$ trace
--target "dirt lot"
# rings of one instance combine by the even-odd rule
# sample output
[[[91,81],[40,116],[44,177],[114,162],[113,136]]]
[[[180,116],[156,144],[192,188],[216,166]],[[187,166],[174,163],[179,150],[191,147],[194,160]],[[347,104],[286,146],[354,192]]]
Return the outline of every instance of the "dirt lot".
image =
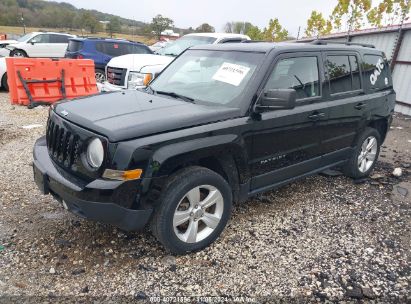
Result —
[[[124,233],[112,227],[82,220],[67,212],[50,197],[40,195],[32,179],[31,152],[34,141],[44,133],[48,108],[29,109],[10,106],[5,92],[0,94],[0,303],[79,301],[83,302],[136,301],[143,302],[163,300],[171,302],[173,296],[192,296],[179,301],[192,300],[196,303],[219,302],[243,302],[249,300],[257,302],[312,302],[329,300],[391,302],[403,303],[411,301],[411,250],[410,246],[411,224],[411,119],[397,116],[381,154],[380,160],[372,178],[355,182],[343,176],[320,175],[305,179],[254,199],[235,207],[231,221],[220,239],[212,246],[201,252],[180,257],[169,256],[149,233]],[[402,168],[402,176],[397,178],[391,174],[396,167]],[[194,298],[197,296],[216,296],[221,298]]]

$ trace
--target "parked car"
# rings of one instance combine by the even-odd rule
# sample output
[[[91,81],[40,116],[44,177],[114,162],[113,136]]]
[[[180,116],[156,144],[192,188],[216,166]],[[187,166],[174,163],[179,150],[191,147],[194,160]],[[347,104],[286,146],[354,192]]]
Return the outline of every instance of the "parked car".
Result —
[[[0,88],[5,90],[8,91],[9,89],[7,79],[7,70],[5,57],[0,57]]]
[[[221,33],[195,33],[183,36],[167,46],[158,50],[155,55],[148,56],[138,55],[120,56],[113,59],[108,63],[106,71],[106,81],[100,89],[103,91],[116,91],[124,89],[134,89],[144,87],[153,79],[177,56],[186,49],[194,45],[211,44],[234,43],[250,40],[249,36],[239,34]]]
[[[114,57],[129,54],[153,54],[149,47],[139,42],[135,42],[122,39],[94,38],[74,38],[69,41],[65,56],[66,58],[85,59],[91,59],[95,61],[96,75],[97,82],[104,82],[105,78],[105,68],[108,62]]]
[[[148,47],[154,52],[155,52],[171,44],[172,43],[174,42],[172,41],[159,41],[150,46]]]
[[[0,56],[23,57],[41,57],[60,58],[64,57],[67,47],[69,39],[75,37],[74,35],[66,34],[62,33],[46,32],[34,32],[24,36],[19,39],[17,43],[12,43],[0,49]]]
[[[199,250],[213,243],[223,230],[230,216],[233,201],[242,202],[253,196],[338,165],[347,176],[358,179],[368,176],[375,166],[382,144],[390,127],[396,97],[387,60],[382,52],[366,46],[323,44],[310,44],[251,43],[197,46],[186,51],[174,61],[145,89],[105,94],[57,104],[50,113],[45,137],[40,138],[34,145],[34,179],[44,194],[50,193],[68,210],[82,217],[115,225],[126,230],[138,230],[149,224],[153,233],[169,251],[178,254]]]

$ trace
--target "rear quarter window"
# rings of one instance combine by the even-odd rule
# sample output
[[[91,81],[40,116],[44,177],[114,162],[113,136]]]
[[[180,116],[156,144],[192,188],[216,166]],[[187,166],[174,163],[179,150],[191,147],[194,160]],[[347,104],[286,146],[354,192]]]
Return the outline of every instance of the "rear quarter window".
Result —
[[[392,81],[388,63],[382,56],[378,55],[364,55],[363,64],[364,77],[367,87],[373,90],[379,90],[391,87],[392,85]]]
[[[77,52],[81,50],[83,46],[83,42],[79,41],[77,41],[71,40],[70,42],[69,40],[67,51],[72,52]]]
[[[96,49],[100,52],[108,55],[114,57],[120,56],[128,54],[150,54],[152,53],[150,49],[144,45],[135,45],[130,43],[112,42],[98,42],[96,45]]]

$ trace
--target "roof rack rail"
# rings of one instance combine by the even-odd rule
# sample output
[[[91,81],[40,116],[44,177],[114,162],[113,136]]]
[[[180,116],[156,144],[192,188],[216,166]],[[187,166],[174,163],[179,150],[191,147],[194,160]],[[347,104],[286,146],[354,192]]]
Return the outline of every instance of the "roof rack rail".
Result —
[[[320,45],[335,44],[339,44],[351,46],[359,46],[371,48],[375,48],[375,46],[371,44],[359,43],[347,42],[343,42],[328,40],[323,40],[319,39],[311,42],[311,44],[316,45]]]

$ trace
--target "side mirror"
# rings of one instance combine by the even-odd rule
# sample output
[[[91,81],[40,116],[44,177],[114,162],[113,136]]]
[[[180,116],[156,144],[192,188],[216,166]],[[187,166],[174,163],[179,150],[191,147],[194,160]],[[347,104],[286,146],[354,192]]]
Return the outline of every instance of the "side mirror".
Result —
[[[256,106],[256,110],[259,112],[263,112],[264,110],[285,109],[291,109],[295,108],[296,98],[297,97],[295,89],[272,89],[263,93],[262,97],[261,97]]]
[[[33,45],[38,41],[35,40],[30,41],[31,44]]]

